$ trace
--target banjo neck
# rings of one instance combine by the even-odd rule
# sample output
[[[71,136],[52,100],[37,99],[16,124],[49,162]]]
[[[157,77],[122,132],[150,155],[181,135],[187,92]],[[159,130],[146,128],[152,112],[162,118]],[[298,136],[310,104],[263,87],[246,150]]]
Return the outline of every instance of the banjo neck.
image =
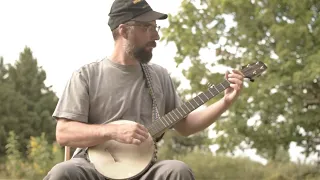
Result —
[[[171,111],[167,114],[153,122],[150,126],[147,126],[147,128],[152,137],[155,139],[165,132],[166,130],[170,128],[178,122],[183,119],[191,112],[197,108],[204,104],[217,95],[222,92],[230,86],[230,81],[225,80],[217,85],[211,85],[207,91],[201,93],[195,97],[183,104],[179,107]],[[253,82],[255,77],[259,76],[268,68],[263,62],[259,61],[258,62],[250,64],[243,66],[242,72],[245,78],[247,78]]]
[[[191,112],[197,108],[204,104],[217,95],[222,92],[229,87],[230,87],[230,83],[226,80],[221,83],[216,85],[211,86],[206,92],[201,93],[195,97],[183,104],[179,107],[171,111],[165,115],[155,121],[149,126],[145,127],[149,130],[150,135],[154,138],[158,137],[159,136],[178,122],[183,119]]]

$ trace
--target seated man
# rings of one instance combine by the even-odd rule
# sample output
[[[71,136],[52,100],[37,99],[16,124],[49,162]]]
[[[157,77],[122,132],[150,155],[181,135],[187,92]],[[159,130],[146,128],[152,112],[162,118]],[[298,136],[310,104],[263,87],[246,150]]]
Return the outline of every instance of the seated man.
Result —
[[[110,140],[114,140],[123,143],[140,145],[149,135],[146,126],[150,124],[156,115],[162,116],[182,105],[169,75],[165,69],[157,65],[148,63],[152,57],[152,50],[157,46],[155,41],[159,40],[158,27],[155,20],[166,19],[167,15],[153,11],[146,1],[142,0],[129,1],[121,0],[115,0],[110,11],[109,25],[115,41],[114,50],[111,56],[100,61],[86,65],[74,72],[63,93],[52,116],[57,120],[56,139],[60,145],[78,148],[74,154],[75,156],[66,162],[62,162],[54,166],[44,179],[49,180],[56,180],[105,179],[107,178],[97,171],[92,163],[88,160],[86,148],[94,146]],[[231,73],[227,73],[226,76],[231,84],[225,92],[224,98],[209,107],[198,111],[193,111],[172,127],[182,135],[187,136],[203,130],[212,124],[236,99],[242,87],[243,75],[235,70]],[[154,179],[161,180],[169,179],[176,180],[194,180],[192,170],[184,163],[176,160],[163,160],[155,163],[138,178],[142,180],[150,180]],[[152,88],[146,85],[147,81],[145,73],[142,68],[142,64],[147,65],[152,81]],[[122,119],[130,120],[136,122],[135,124],[110,124],[110,122]],[[151,88],[153,93],[149,93]]]

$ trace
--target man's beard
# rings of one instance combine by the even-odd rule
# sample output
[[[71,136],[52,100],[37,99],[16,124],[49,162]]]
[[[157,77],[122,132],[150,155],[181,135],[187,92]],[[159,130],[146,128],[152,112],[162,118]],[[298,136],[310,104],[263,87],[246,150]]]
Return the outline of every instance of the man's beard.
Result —
[[[141,63],[147,63],[151,60],[152,56],[152,51],[147,51],[146,48],[149,47],[156,47],[156,42],[152,41],[153,42],[148,42],[148,43],[139,47],[136,46],[133,42],[129,42],[126,48],[127,53],[135,59]]]

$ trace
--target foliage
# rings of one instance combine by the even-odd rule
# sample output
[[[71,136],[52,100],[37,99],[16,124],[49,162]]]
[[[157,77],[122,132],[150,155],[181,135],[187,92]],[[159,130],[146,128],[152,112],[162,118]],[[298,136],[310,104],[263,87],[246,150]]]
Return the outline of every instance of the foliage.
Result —
[[[306,179],[309,180],[315,180],[320,178],[320,172],[318,167],[313,165],[303,164],[297,163],[289,163],[291,162],[283,163],[275,162],[271,162],[267,164],[265,168],[267,169],[268,177],[266,180],[280,180],[282,179],[287,180],[285,179],[292,180],[300,179],[304,180]]]
[[[19,151],[19,139],[15,134],[14,132],[10,131],[9,134],[8,141],[7,139],[8,144],[4,147],[6,147],[7,161],[5,168],[6,168],[6,172],[8,172],[10,177],[23,177],[25,174],[24,169],[25,165],[24,163],[22,154]]]
[[[257,163],[258,162],[253,162],[248,159],[236,158],[232,158],[224,156],[214,156],[210,153],[193,153],[185,157],[181,158],[181,160],[187,163],[191,168],[194,172],[197,180],[202,180],[213,179],[211,180],[220,179],[262,179],[264,176],[264,172],[261,164]]]
[[[219,137],[214,141],[220,145],[219,151],[233,152],[237,146],[242,149],[253,148],[257,150],[258,154],[266,158],[275,160],[280,147],[287,151],[291,142],[295,142],[304,148],[304,152],[307,156],[311,153],[316,152],[316,146],[320,144],[320,111],[319,107],[320,101],[320,38],[320,1],[312,0],[298,1],[280,0],[276,1],[254,0],[201,0],[197,1],[189,0],[183,0],[180,11],[175,16],[169,15],[170,26],[163,30],[164,41],[176,43],[177,53],[175,59],[178,65],[186,61],[191,61],[191,67],[183,72],[184,76],[189,80],[191,89],[185,93],[193,95],[207,89],[206,82],[216,83],[221,81],[223,76],[217,71],[211,73],[211,69],[221,69],[221,65],[238,69],[240,65],[244,65],[258,61],[262,61],[268,65],[267,73],[252,83],[245,83],[245,87],[237,102],[229,110],[228,117],[216,123],[215,129]],[[215,55],[215,61],[211,60]]]
[[[208,152],[210,151],[209,146],[211,144],[211,140],[208,137],[208,132],[206,131],[200,132],[191,136],[187,137],[182,136],[177,133],[177,132],[173,130],[168,130],[170,131],[167,131],[162,140],[158,143],[159,145],[159,151],[158,153],[159,159],[173,159],[178,157],[187,155],[187,154],[195,151],[200,152]]]
[[[63,154],[60,146],[56,143],[50,145],[46,139],[45,134],[44,132],[40,137],[31,137],[29,146],[28,163],[32,166],[28,167],[32,169],[29,171],[34,173],[29,173],[28,176],[33,178],[34,179],[43,178],[52,167],[63,160]]]
[[[23,52],[21,53],[18,61],[13,65],[9,64],[5,65],[2,57],[0,61],[0,98],[1,102],[0,111],[0,156],[3,156],[5,151],[4,147],[6,143],[6,138],[11,130],[15,132],[20,138],[20,150],[25,151],[27,148],[28,140],[30,136],[40,136],[42,132],[46,132],[48,140],[52,143],[56,137],[54,136],[55,130],[55,121],[51,119],[51,115],[57,102],[57,97],[51,89],[51,87],[46,87],[44,83],[46,76],[45,71],[37,65],[37,61],[33,56],[31,51],[29,48],[25,48]]]
[[[6,147],[7,148],[6,155],[7,153],[6,168],[7,176],[13,178],[42,179],[52,167],[59,162],[63,161],[63,152],[59,146],[55,143],[51,145],[47,140],[44,133],[38,137],[31,137],[29,141],[28,151],[27,152],[28,156],[26,158],[22,155],[25,154],[18,151],[19,147],[18,138],[13,131],[10,131]]]
[[[247,158],[235,157],[230,157],[222,155],[213,156],[210,152],[200,151],[194,151],[183,155],[177,156],[173,159],[181,160],[190,166],[194,173],[197,180],[231,180],[235,179],[240,180],[297,180],[316,180],[320,178],[320,172],[318,168],[314,166],[301,164],[272,162],[264,166]],[[48,144],[44,134],[38,137],[31,137],[29,141],[28,152],[28,157],[22,157],[22,152],[17,152],[18,138],[13,132],[9,132],[10,136],[8,138],[7,152],[6,171],[6,178],[42,179],[54,164],[63,161],[63,152],[57,144]]]
[[[243,180],[297,180],[295,179],[304,180],[315,180],[320,178],[320,170],[313,166],[305,165],[301,164],[287,163],[278,163],[276,162],[265,165],[250,160],[250,159],[238,157],[230,157],[219,155],[214,156],[210,153],[194,152],[182,157],[176,158],[182,161],[189,165],[193,171],[195,175],[195,179],[200,180]]]

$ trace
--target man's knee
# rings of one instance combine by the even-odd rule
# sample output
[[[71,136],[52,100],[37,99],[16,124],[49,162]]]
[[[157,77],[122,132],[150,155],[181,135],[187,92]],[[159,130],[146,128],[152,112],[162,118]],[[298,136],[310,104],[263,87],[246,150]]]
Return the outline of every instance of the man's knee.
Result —
[[[60,179],[63,180],[67,180],[72,179],[72,174],[76,171],[76,167],[75,164],[71,163],[71,161],[65,161],[67,162],[62,162],[58,164],[57,164],[49,171],[47,175],[44,179],[45,180],[56,180]]]
[[[184,162],[176,160],[169,160],[165,162],[165,168],[168,173],[168,175],[173,175],[173,176],[185,179],[194,179],[194,177],[192,171],[189,166],[187,166]]]

